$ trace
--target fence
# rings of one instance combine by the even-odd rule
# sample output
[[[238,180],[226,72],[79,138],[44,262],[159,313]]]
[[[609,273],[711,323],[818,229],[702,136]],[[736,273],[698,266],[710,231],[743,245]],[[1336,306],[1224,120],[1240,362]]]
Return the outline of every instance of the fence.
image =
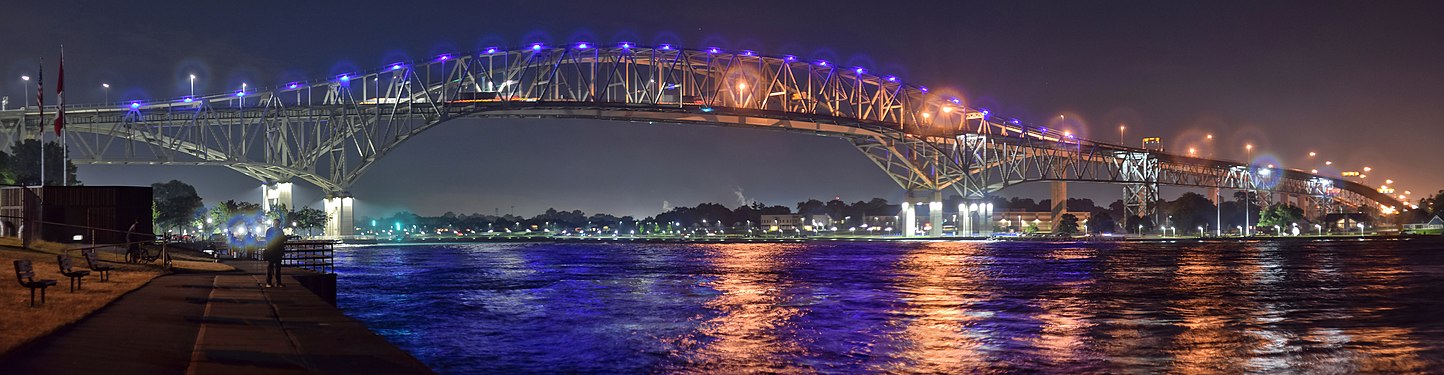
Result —
[[[334,274],[334,246],[337,241],[315,240],[303,240],[299,241],[286,241],[284,252],[282,260],[282,267],[298,268],[325,274]]]

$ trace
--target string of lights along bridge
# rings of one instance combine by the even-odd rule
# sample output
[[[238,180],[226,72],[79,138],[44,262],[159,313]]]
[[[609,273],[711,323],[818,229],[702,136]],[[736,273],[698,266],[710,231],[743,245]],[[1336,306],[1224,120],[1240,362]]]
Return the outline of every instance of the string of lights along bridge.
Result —
[[[1201,157],[1194,148],[1185,155],[1164,152],[1156,138],[1139,148],[1122,144],[1126,126],[1120,126],[1119,144],[1079,138],[1073,130],[1032,125],[966,105],[961,98],[866,70],[825,61],[712,48],[692,49],[669,45],[641,46],[626,42],[603,46],[586,43],[552,46],[536,43],[513,49],[487,48],[473,53],[441,55],[425,61],[396,62],[375,70],[352,72],[317,80],[289,82],[269,88],[242,84],[237,91],[206,95],[192,93],[184,97],[66,108],[68,148],[75,163],[146,165],[207,165],[231,168],[263,183],[263,207],[291,206],[292,182],[305,181],[324,189],[328,236],[350,236],[356,230],[350,186],[383,156],[414,135],[457,118],[569,118],[777,129],[829,136],[851,144],[908,193],[900,220],[903,234],[917,235],[919,206],[926,206],[929,223],[942,223],[942,193],[950,189],[966,199],[958,208],[958,236],[989,235],[992,206],[980,203],[988,195],[1015,184],[1050,182],[1056,214],[1061,213],[1068,182],[1115,183],[1123,188],[1126,215],[1154,216],[1160,185],[1209,189],[1216,200],[1223,190],[1255,191],[1260,204],[1283,203],[1298,205],[1310,216],[1347,211],[1389,216],[1404,208],[1405,194],[1394,195],[1388,186],[1373,188],[1362,183],[1368,168],[1356,175],[1327,176],[1308,171]],[[0,124],[18,138],[35,136],[44,122],[37,107],[0,113]],[[942,236],[942,225],[932,225],[927,235]]]

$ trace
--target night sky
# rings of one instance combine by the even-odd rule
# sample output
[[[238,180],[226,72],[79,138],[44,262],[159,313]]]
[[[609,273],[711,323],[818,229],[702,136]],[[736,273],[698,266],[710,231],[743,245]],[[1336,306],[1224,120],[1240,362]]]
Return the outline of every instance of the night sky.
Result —
[[[1308,170],[1332,159],[1346,170],[1371,166],[1367,183],[1378,186],[1387,177],[1417,196],[1444,188],[1439,148],[1444,126],[1444,2],[1407,1],[1007,2],[790,2],[692,1],[597,5],[587,2],[469,2],[447,5],[390,1],[350,1],[344,6],[305,1],[181,2],[162,7],[113,2],[28,1],[3,5],[0,95],[10,95],[12,109],[22,101],[21,74],[32,74],[44,56],[47,85],[53,86],[59,44],[65,44],[69,103],[102,102],[101,82],[110,83],[112,101],[176,97],[188,93],[187,74],[198,74],[197,92],[214,92],[373,68],[387,63],[496,46],[583,41],[657,43],[753,50],[843,62],[939,89],[958,89],[971,104],[1028,121],[1045,124],[1061,114],[1090,138],[1116,143],[1123,122],[1132,145],[1142,136],[1161,136],[1174,152],[1194,147],[1222,158],[1242,159],[1246,142],[1286,167]],[[898,201],[904,192],[858,152],[839,139],[767,131],[573,120],[458,120],[423,133],[383,159],[352,187],[361,216],[406,209],[422,214],[512,212],[530,216],[550,207],[635,215],[652,215],[667,206],[711,201],[735,205],[747,200],[790,205],[806,198],[860,200],[876,196]],[[220,167],[80,166],[80,179],[90,185],[140,185],[177,178],[197,186],[207,205],[224,199],[260,200],[258,182]],[[1074,196],[1116,200],[1122,190],[1111,186],[1077,187]],[[300,182],[296,203],[319,205],[320,190]],[[1045,195],[1046,184],[1004,190],[1002,195]],[[1212,151],[1201,139],[1209,131],[1218,137]]]

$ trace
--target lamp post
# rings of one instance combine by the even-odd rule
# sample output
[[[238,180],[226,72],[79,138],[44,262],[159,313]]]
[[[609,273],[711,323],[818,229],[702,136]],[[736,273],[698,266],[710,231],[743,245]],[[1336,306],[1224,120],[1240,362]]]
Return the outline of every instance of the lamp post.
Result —
[[[1221,189],[1216,195],[1215,205],[1216,207],[1216,236],[1221,238],[1221,206],[1222,200]]]
[[[1125,131],[1126,127],[1124,124],[1120,124],[1119,128],[1120,134],[1120,145],[1125,145],[1126,147],[1126,142]]]
[[[1319,236],[1322,236],[1322,226],[1319,224],[1314,224]]]
[[[105,103],[109,103],[108,97],[108,93],[110,86],[108,83],[102,83],[102,87],[105,94]]]
[[[195,96],[194,85],[196,79],[196,75],[192,74],[189,75],[190,91],[190,96],[193,97]]]
[[[1246,238],[1249,234],[1249,230],[1250,225],[1249,218],[1249,208],[1251,195],[1254,194],[1254,180],[1251,162],[1251,151],[1253,147],[1251,144],[1246,144],[1246,154],[1245,165],[1248,171],[1249,190],[1245,193],[1244,208],[1244,216],[1245,222],[1243,232],[1243,234]]]
[[[30,77],[27,75],[23,75],[20,77],[23,83],[22,83],[24,87],[24,91],[21,96],[24,98],[24,106],[21,108],[28,108],[28,95],[24,94],[29,92],[29,88],[28,83],[30,81]]]

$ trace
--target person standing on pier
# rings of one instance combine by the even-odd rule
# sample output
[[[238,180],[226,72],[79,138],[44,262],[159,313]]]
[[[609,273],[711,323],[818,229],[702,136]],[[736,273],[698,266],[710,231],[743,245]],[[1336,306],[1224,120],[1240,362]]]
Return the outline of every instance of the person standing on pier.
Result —
[[[285,287],[281,280],[281,265],[284,254],[286,237],[281,227],[281,219],[273,219],[271,227],[267,230],[265,246],[263,256],[267,264],[267,276],[266,285],[269,287]]]

